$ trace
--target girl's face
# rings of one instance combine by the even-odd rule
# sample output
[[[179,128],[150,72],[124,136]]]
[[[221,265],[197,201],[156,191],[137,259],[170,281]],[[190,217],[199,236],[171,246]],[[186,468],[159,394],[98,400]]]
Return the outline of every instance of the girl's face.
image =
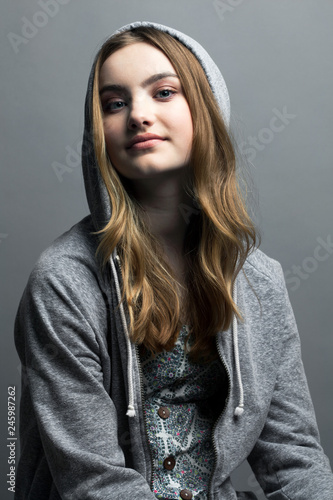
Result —
[[[99,84],[99,88],[102,107],[104,132],[107,152],[114,167],[125,177],[130,179],[149,178],[155,174],[181,168],[188,164],[193,138],[193,128],[190,110],[182,90],[180,82],[170,61],[160,50],[146,43],[140,42],[121,48],[110,56],[101,67]]]

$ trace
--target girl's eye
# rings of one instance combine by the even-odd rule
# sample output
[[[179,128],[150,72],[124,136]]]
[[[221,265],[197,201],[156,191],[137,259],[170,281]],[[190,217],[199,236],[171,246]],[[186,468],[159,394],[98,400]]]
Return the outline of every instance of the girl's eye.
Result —
[[[172,97],[176,92],[171,90],[172,89],[163,89],[159,91],[158,91],[156,95],[158,97],[164,99]]]
[[[109,101],[104,104],[103,105],[103,112],[106,113],[112,113],[117,112],[117,111],[122,109],[126,104],[124,101],[119,100],[115,100],[113,101]]]

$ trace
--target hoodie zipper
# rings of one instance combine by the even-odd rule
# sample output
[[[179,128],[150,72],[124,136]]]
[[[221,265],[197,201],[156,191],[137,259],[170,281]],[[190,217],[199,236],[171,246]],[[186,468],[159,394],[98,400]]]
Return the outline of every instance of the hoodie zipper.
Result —
[[[139,349],[137,344],[135,344],[135,349],[139,370],[139,384],[141,396],[142,410],[144,421],[145,434],[151,461],[151,469],[150,488],[153,492],[153,481],[154,471],[153,460],[149,439],[147,428],[147,421],[145,409],[145,398],[143,388],[143,376],[141,362],[139,353]]]
[[[153,459],[151,450],[149,442],[149,438],[147,428],[147,422],[145,408],[145,398],[143,388],[143,376],[141,362],[137,343],[134,345],[139,371],[139,387],[141,396],[141,400],[142,412],[144,420],[144,424],[146,439],[150,456],[151,464],[151,469],[150,488],[153,492],[153,476],[154,472]],[[119,274],[122,275],[121,266],[121,262],[118,253],[115,258],[118,264],[119,268]]]
[[[227,366],[222,355],[218,340],[218,336],[216,334],[216,342],[218,354],[222,364],[226,372],[228,380],[228,392],[223,409],[221,413],[215,422],[213,427],[211,437],[212,435],[212,440],[214,451],[214,465],[213,470],[210,477],[208,488],[208,498],[212,500],[212,494],[211,490],[212,484],[212,479],[215,473],[216,467],[217,466],[218,452],[214,434],[217,426],[225,412],[230,398],[231,383],[231,379],[229,371]]]

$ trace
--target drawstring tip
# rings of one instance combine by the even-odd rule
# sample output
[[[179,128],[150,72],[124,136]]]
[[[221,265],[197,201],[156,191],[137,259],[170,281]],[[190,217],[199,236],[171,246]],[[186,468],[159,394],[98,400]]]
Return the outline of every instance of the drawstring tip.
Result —
[[[238,416],[237,417],[242,415],[244,411],[243,405],[238,405],[240,406],[237,406],[234,412],[234,416]]]
[[[134,417],[136,415],[135,410],[133,406],[129,405],[128,408],[126,415],[129,417]]]

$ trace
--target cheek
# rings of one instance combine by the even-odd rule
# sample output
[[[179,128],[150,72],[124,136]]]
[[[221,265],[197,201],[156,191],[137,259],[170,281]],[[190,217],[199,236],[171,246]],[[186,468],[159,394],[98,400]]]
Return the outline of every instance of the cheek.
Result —
[[[193,126],[191,113],[187,102],[185,101],[183,104],[180,114],[182,126],[187,132],[192,131],[193,133]]]
[[[193,124],[191,115],[188,107],[185,107],[182,112],[179,116],[181,117],[179,120],[179,126],[178,128],[184,139],[187,143],[187,144],[192,143],[193,135]]]
[[[188,147],[189,143],[192,144],[193,134],[193,124],[191,114],[186,100],[182,105],[178,105],[173,109],[169,111],[168,116],[168,124],[169,128],[172,132],[173,138],[176,142],[184,147]]]

